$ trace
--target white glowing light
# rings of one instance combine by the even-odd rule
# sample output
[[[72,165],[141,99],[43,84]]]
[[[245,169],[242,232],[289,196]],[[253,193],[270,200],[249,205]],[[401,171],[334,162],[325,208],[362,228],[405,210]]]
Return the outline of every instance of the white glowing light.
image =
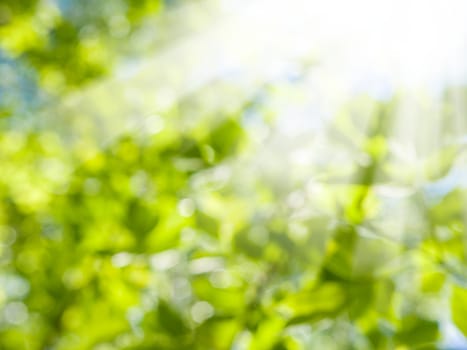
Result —
[[[367,94],[377,99],[386,100],[402,88],[432,90],[440,91],[446,84],[463,82],[467,76],[467,27],[463,18],[467,10],[467,2],[462,0],[384,0],[376,1],[366,0],[344,1],[292,0],[285,2],[281,0],[223,0],[219,13],[210,24],[152,55],[147,55],[141,61],[125,63],[118,69],[115,77],[81,92],[78,99],[70,98],[68,102],[78,107],[106,103],[106,98],[95,99],[109,92],[122,98],[113,100],[112,122],[104,120],[106,142],[118,136],[130,123],[115,123],[116,118],[131,118],[135,115],[146,115],[155,111],[162,113],[183,97],[217,80],[230,81],[241,88],[241,96],[251,96],[263,82],[297,79],[301,62],[313,60],[313,72],[302,79],[300,88],[304,96],[304,102],[295,106],[286,98],[274,108],[280,116],[281,129],[295,133],[298,125],[303,129],[319,129],[336,113],[336,109],[357,94]],[[158,118],[150,119],[148,132],[158,133],[164,126]],[[220,101],[227,101],[227,96],[221,96]]]
[[[193,200],[189,198],[185,198],[180,201],[178,205],[178,210],[181,216],[185,217],[189,217],[194,214],[195,208],[195,204]]]
[[[196,323],[201,323],[203,322],[214,315],[214,309],[211,304],[205,301],[202,301],[195,303],[191,309],[191,315],[193,319]]]

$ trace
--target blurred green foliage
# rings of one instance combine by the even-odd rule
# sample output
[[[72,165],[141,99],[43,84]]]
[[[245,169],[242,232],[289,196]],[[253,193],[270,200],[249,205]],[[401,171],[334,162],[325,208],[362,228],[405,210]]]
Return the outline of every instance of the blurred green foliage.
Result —
[[[144,19],[161,12],[165,5],[164,0],[150,1],[108,1],[104,2],[63,0],[59,1],[43,1],[33,0],[23,1],[7,0],[0,3],[0,45],[8,54],[20,60],[25,61],[37,70],[41,84],[47,88],[54,89],[77,86],[101,76],[109,71],[116,52],[125,50],[124,40],[137,31]]]
[[[275,154],[272,161],[279,170],[261,162],[252,132],[245,126],[246,114],[256,107],[266,130],[272,123],[267,100],[256,101],[254,95],[235,109],[222,106],[209,115],[203,104],[205,91],[199,91],[149,121],[158,127],[128,132],[103,145],[96,136],[70,141],[66,135],[50,127],[24,129],[3,123],[0,137],[0,349],[200,349],[439,349],[443,323],[450,320],[466,335],[467,293],[465,223],[466,190],[449,176],[465,161],[462,144],[453,142],[440,145],[420,156],[414,165],[391,136],[398,99],[380,102],[364,97],[351,103],[322,131],[326,141],[308,158],[316,160],[302,173]],[[131,36],[149,16],[162,14],[170,5],[162,1],[4,1],[0,3],[0,44],[3,56],[36,72],[38,89],[61,95],[111,71],[111,62],[133,49]],[[322,162],[319,157],[343,153],[345,161]],[[273,95],[277,87],[265,86],[260,93]],[[203,116],[193,121],[190,112],[198,108]]]

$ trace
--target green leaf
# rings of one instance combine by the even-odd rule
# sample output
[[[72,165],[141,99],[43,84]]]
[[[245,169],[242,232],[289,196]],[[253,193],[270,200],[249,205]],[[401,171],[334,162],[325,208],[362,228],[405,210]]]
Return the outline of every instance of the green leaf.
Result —
[[[185,334],[188,330],[188,328],[178,311],[173,308],[170,304],[166,302],[161,300],[158,307],[158,320],[161,327],[174,336],[179,335]]]
[[[321,319],[325,317],[333,317],[343,309],[346,303],[347,297],[346,289],[343,284],[329,282],[318,285],[315,289],[309,290],[305,290],[289,296],[280,304],[280,309],[284,309],[284,311],[290,313],[291,317],[288,323],[293,324],[301,323],[310,321],[313,322]]]
[[[458,286],[454,286],[451,293],[450,304],[452,319],[453,322],[462,333],[467,337],[467,289]]]

